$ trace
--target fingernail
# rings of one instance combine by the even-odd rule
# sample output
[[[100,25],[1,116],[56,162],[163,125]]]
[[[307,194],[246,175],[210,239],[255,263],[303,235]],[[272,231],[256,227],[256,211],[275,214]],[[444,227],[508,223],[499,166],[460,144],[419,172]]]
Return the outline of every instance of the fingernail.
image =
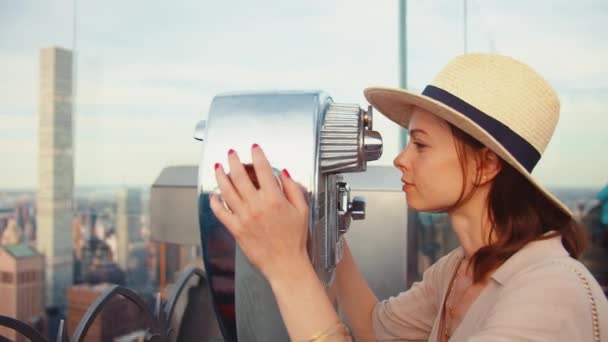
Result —
[[[235,153],[236,152],[232,149],[231,148],[228,152],[228,155],[231,155]]]
[[[288,171],[286,170],[288,169],[283,169],[282,171],[288,178],[292,178],[291,177]]]
[[[256,143],[255,142],[252,146],[252,149],[258,148],[260,146]]]
[[[220,166],[220,163],[215,163],[214,167],[216,171]]]

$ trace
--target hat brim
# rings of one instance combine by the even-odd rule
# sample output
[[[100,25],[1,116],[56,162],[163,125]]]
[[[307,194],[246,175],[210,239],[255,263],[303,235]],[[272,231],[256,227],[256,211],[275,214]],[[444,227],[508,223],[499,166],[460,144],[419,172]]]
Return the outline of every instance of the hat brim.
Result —
[[[533,178],[529,172],[494,138],[476,123],[463,114],[442,103],[427,96],[398,88],[376,87],[369,87],[364,90],[364,94],[368,102],[381,113],[394,122],[407,129],[415,106],[421,108],[443,119],[457,127],[473,137],[499,155],[503,160],[511,165],[527,179],[552,202],[568,215],[573,218],[573,215],[568,207],[547,190]]]

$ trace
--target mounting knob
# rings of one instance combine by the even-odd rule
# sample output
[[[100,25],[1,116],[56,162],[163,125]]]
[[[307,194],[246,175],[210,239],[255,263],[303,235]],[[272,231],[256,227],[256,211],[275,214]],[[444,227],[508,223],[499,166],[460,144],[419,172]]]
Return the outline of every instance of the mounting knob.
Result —
[[[363,197],[355,196],[349,206],[349,211],[353,220],[361,220],[365,219],[366,200]]]

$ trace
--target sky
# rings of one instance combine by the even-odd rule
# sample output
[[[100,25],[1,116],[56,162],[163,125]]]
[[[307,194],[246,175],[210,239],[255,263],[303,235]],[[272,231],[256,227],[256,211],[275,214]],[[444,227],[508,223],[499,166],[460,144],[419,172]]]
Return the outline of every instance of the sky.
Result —
[[[399,86],[398,45],[398,2],[394,0],[280,1],[276,0],[246,1],[126,1],[80,2],[66,1],[0,0],[0,189],[37,187],[39,49],[55,45],[76,50],[75,139],[75,185],[150,185],[167,165],[197,165],[202,146],[191,137],[196,123],[205,118],[214,95],[228,91],[323,89],[337,102],[367,105],[361,90],[370,85]],[[468,52],[494,52],[510,55],[529,64],[547,78],[559,93],[562,105],[560,121],[553,138],[534,174],[546,186],[600,187],[608,182],[608,3],[600,0],[571,1],[553,0],[526,1],[468,0],[467,43]],[[419,92],[450,59],[465,51],[463,1],[443,0],[409,0],[407,10],[408,88]],[[376,114],[374,128],[382,133],[385,143],[383,158],[375,164],[390,164],[399,151],[399,130],[389,121]]]

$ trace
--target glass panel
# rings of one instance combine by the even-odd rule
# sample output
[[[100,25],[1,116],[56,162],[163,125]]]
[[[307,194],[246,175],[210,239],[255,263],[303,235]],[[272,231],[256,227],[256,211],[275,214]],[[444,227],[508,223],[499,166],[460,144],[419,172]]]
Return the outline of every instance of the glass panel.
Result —
[[[569,206],[586,228],[592,244],[582,259],[608,293],[608,199],[606,187],[608,133],[603,132],[608,124],[608,76],[604,3],[600,1],[572,2],[472,1],[408,1],[406,56],[399,56],[398,1],[309,1],[296,3],[280,1],[230,3],[195,1],[153,4],[143,0],[90,2],[64,1],[43,2],[23,0],[0,5],[0,185],[0,243],[36,265],[34,273],[2,269],[0,283],[39,282],[32,296],[49,305],[28,314],[31,318],[49,315],[50,341],[59,318],[69,319],[69,289],[76,284],[95,286],[105,282],[123,285],[135,290],[152,310],[158,292],[165,303],[169,290],[188,266],[203,268],[199,239],[185,245],[153,239],[154,218],[174,216],[163,228],[172,232],[198,228],[197,215],[180,210],[196,198],[196,172],[174,179],[175,189],[188,188],[194,195],[169,197],[160,205],[165,211],[156,216],[151,211],[152,187],[166,168],[186,165],[196,170],[202,146],[191,138],[196,123],[204,118],[214,95],[228,91],[280,89],[324,89],[338,102],[366,104],[361,89],[374,84],[397,86],[400,78],[399,57],[407,57],[407,87],[419,93],[449,59],[465,51],[496,52],[515,56],[539,70],[561,95],[561,119],[552,141],[533,175]],[[414,273],[419,277],[426,268],[458,245],[446,214],[417,213],[408,228],[415,233]],[[374,118],[374,128],[384,136],[384,154],[378,164],[389,165],[400,151],[401,131],[379,113]]]

